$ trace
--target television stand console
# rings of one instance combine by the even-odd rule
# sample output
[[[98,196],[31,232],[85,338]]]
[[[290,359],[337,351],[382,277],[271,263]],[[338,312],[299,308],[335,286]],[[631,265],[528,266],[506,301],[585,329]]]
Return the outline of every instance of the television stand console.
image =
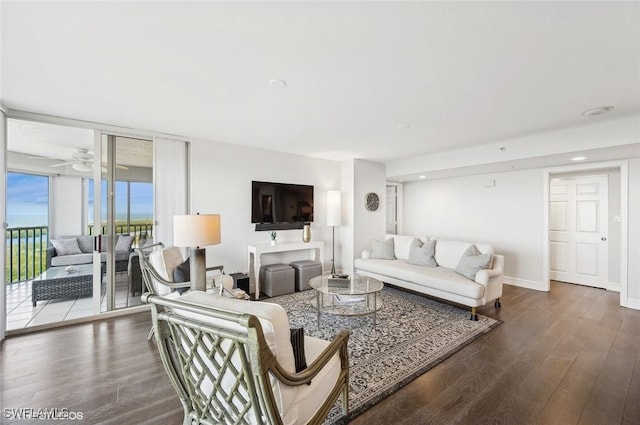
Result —
[[[324,259],[323,255],[324,243],[321,241],[313,241],[311,242],[286,242],[273,245],[266,243],[255,244],[248,246],[248,269],[250,281],[250,287],[255,287],[255,299],[258,300],[260,292],[260,283],[259,279],[261,263],[261,256],[264,254],[306,250],[310,251],[310,259],[321,262],[324,270]]]

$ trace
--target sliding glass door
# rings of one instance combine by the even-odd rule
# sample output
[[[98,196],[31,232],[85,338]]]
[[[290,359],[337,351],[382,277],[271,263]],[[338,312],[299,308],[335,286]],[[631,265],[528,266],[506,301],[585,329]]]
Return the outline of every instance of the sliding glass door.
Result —
[[[130,258],[135,246],[153,237],[153,141],[105,133],[98,130],[9,117],[7,121],[7,183],[7,203],[2,206],[9,228],[5,235],[4,289],[6,330],[12,331],[79,319],[140,304],[141,282]]]
[[[94,290],[100,283],[103,296],[100,301],[100,313],[142,304],[139,296],[143,289],[139,267],[134,248],[151,242],[154,234],[153,217],[153,158],[152,141],[103,133],[98,141],[101,166],[99,171],[94,169],[93,190],[90,218],[94,234],[98,236],[101,252],[94,255]],[[100,282],[98,282],[98,265],[100,269]]]

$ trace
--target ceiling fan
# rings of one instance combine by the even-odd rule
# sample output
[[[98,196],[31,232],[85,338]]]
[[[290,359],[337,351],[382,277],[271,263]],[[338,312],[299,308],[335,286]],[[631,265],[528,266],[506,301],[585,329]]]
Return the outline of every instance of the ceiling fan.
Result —
[[[70,156],[73,158],[70,160],[62,160],[63,162],[51,165],[51,167],[61,167],[69,165],[75,170],[81,172],[89,172],[93,170],[94,162],[94,157],[93,153],[89,152],[88,149],[80,148]],[[128,170],[128,167],[121,165],[116,165],[116,168]],[[101,167],[103,172],[107,171],[105,167]]]

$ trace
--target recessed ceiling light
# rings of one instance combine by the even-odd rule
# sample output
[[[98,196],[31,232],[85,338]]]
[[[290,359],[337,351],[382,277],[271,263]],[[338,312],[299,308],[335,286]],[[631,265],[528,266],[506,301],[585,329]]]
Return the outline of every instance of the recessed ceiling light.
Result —
[[[285,81],[281,79],[272,79],[269,81],[269,85],[273,87],[281,88],[285,88],[287,84],[286,81]]]
[[[582,161],[588,158],[585,158],[587,157],[582,156],[577,156],[570,159],[573,161]]]
[[[408,123],[404,123],[396,125],[396,128],[401,129],[406,129],[411,127],[412,126]]]
[[[600,107],[592,109],[587,110],[582,113],[582,115],[587,117],[599,115],[603,114],[615,108],[612,106],[603,106],[605,107]]]
[[[424,175],[420,175],[419,178],[422,179],[426,179],[426,176]]]

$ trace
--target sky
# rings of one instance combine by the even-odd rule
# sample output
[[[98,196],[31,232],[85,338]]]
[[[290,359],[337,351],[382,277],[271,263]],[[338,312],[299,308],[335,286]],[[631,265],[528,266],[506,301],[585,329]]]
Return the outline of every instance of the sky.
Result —
[[[48,177],[10,172],[7,175],[7,203],[6,208],[7,220],[9,227],[48,226]],[[153,192],[151,183],[143,183],[131,182],[131,219],[152,218]],[[116,219],[126,219],[126,206],[127,202],[125,182],[116,182]],[[89,189],[89,222],[93,223],[93,180],[90,180]],[[103,215],[106,215],[106,202],[103,206]]]
[[[46,226],[48,222],[47,218],[48,214],[48,177],[9,172],[7,175],[7,197],[6,214],[9,227]]]

